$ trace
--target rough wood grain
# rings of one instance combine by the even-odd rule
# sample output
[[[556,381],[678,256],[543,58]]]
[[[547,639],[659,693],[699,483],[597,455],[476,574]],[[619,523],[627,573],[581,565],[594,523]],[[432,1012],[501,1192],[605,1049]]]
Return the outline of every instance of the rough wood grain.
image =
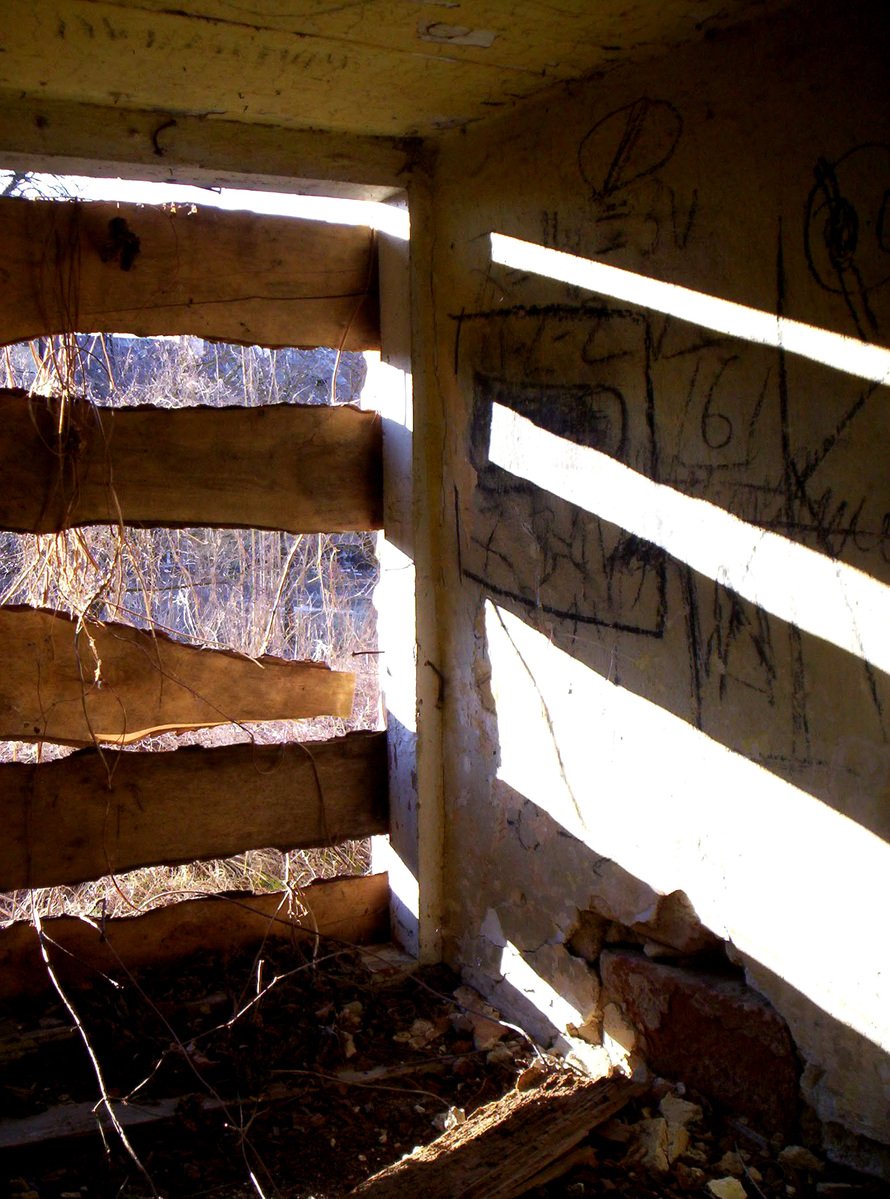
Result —
[[[466,1123],[448,1131],[424,1148],[372,1177],[349,1193],[355,1199],[401,1199],[412,1194],[428,1199],[516,1199],[525,1193],[532,1180],[576,1146],[595,1126],[619,1111],[640,1089],[624,1077],[592,1081],[568,1072],[548,1077],[538,1089],[522,1093],[513,1092],[473,1113]]]
[[[114,410],[27,395],[24,391],[0,390],[0,528],[41,534],[79,525],[122,522],[133,525],[194,525],[279,529],[294,533],[379,529],[382,522],[381,421],[376,414],[349,407],[278,405],[254,407],[164,409],[141,407]]]
[[[178,961],[198,952],[233,953],[271,937],[307,939],[319,934],[353,944],[371,944],[387,939],[389,926],[389,888],[386,874],[319,881],[300,891],[293,915],[289,911],[287,893],[257,896],[246,893],[233,893],[172,904],[143,915],[92,923],[70,916],[42,921],[52,966],[64,983],[75,986],[92,984],[103,974],[121,974],[121,962],[130,970]],[[27,923],[18,923],[0,930],[0,999],[39,994],[51,988],[34,927]]]
[[[343,347],[348,350],[374,349],[380,345],[374,262],[374,235],[371,229],[208,209],[142,207],[135,205],[0,199],[0,342],[6,343],[62,332],[113,331],[147,336],[186,333],[245,344]]]
[[[245,723],[323,715],[349,716],[353,703],[354,675],[330,670],[323,664],[285,661],[268,657],[254,660],[226,651],[200,649],[123,625],[86,621],[81,625],[59,613],[23,607],[0,608],[0,657],[4,663],[0,684],[0,738],[55,741],[73,745],[90,745],[94,740],[128,745],[152,732],[212,726],[235,720]]]
[[[195,114],[209,129],[222,121],[400,135],[413,133],[432,138],[450,126],[485,118],[563,80],[604,72],[623,54],[650,55],[658,44],[668,47],[751,13],[751,1],[627,4],[626,0],[561,0],[477,0],[453,9],[449,0],[434,6],[397,0],[302,0],[298,3],[234,5],[231,0],[171,5],[169,0],[140,0],[140,4],[109,3],[105,0],[60,0],[36,5],[31,0],[4,0],[3,54],[0,58],[0,85],[8,94],[157,110],[155,157],[172,159],[168,127],[183,114]],[[95,156],[102,156],[102,136],[97,130]]]
[[[150,181],[195,183],[210,187],[246,188],[382,201],[404,188],[416,146],[405,139],[366,137],[315,129],[293,129],[185,114],[178,106],[175,116],[153,109],[140,110],[51,100],[44,96],[23,96],[7,92],[0,95],[0,163],[10,169],[131,178]]]
[[[269,746],[238,745],[211,749],[193,747],[160,754],[86,750],[59,761],[39,765],[9,764],[0,766],[0,815],[6,835],[0,840],[0,891],[75,883],[139,867],[231,856],[249,849],[272,847],[284,850],[313,847],[387,832],[386,738],[383,732],[359,732],[327,742]]]

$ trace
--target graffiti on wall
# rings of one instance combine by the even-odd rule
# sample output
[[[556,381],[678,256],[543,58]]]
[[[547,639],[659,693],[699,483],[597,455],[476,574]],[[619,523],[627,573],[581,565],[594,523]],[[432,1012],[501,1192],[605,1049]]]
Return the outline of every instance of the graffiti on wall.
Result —
[[[867,444],[879,428],[876,387],[736,338],[711,334],[687,322],[594,299],[541,300],[548,293],[518,272],[488,273],[473,309],[455,315],[455,366],[471,381],[474,409],[469,453],[476,475],[469,526],[460,530],[462,573],[599,670],[633,654],[634,641],[662,646],[665,677],[676,676],[678,645],[683,645],[687,719],[708,732],[736,726],[737,744],[757,742],[759,759],[796,768],[819,763],[820,735],[814,724],[813,694],[833,670],[859,670],[870,717],[861,717],[861,730],[886,741],[884,685],[867,662],[850,663],[796,629],[628,532],[489,462],[487,452],[492,404],[503,405],[562,439],[599,450],[658,482],[712,502],[747,521],[879,574],[890,555],[890,524],[886,480]],[[664,174],[682,141],[683,119],[672,105],[643,98],[596,121],[578,144],[578,167],[591,218],[575,229],[560,226],[556,213],[540,214],[544,241],[594,257],[629,245],[646,255],[669,240],[671,251],[684,250],[694,233],[698,197],[681,199]],[[803,254],[794,269],[809,270],[822,288],[839,295],[858,330],[879,328],[874,298],[889,278],[890,221],[883,184],[890,158],[887,147],[866,146],[817,165],[805,212]],[[779,227],[776,258],[776,312],[785,312],[787,234]]]
[[[804,235],[805,255],[812,275],[825,290],[842,296],[856,331],[862,340],[871,340],[880,333],[878,318],[872,304],[872,294],[890,282],[890,144],[867,144],[854,147],[834,161],[821,157],[813,168],[814,183],[807,199]]]

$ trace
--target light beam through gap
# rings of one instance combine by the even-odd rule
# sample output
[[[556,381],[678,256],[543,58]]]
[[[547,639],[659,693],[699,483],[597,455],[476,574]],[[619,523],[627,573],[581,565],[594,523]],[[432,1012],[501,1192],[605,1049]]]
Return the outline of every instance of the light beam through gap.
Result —
[[[780,618],[890,672],[890,588],[861,571],[774,533],[750,524],[712,504],[653,481],[600,451],[573,443],[542,429],[503,405],[493,403],[489,457],[493,464],[664,549],[667,553]]]
[[[493,232],[490,236],[492,261],[517,270],[526,271],[690,322],[710,330],[789,352],[878,384],[890,381],[890,350],[857,339],[646,276]]]

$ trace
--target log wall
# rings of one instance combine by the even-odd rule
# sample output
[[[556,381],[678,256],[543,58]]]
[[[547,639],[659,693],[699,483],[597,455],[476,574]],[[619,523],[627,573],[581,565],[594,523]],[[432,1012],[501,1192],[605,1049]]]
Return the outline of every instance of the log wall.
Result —
[[[195,208],[0,199],[0,277],[5,281],[0,302],[0,344],[57,333],[101,330],[139,335],[192,334],[235,343],[365,350],[380,347],[373,230],[362,228]]]
[[[252,659],[224,650],[204,650],[177,642],[160,633],[140,631],[127,625],[86,620],[78,622],[60,613],[22,607],[0,607],[0,652],[5,666],[0,679],[0,738],[49,741],[76,746],[102,742],[130,744],[154,733],[206,727],[237,721],[243,723],[330,715],[345,718],[351,713],[355,676],[312,662],[294,662],[268,657]]]
[[[364,733],[312,744],[185,749],[167,753],[122,752],[118,749],[157,732],[351,713],[355,676],[312,662],[294,662],[185,645],[162,634],[41,609],[0,607],[0,738],[94,747],[57,762],[0,766],[0,891],[71,884],[138,867],[229,856],[255,848],[304,849],[384,832],[388,829],[385,733]],[[63,332],[112,331],[141,335],[190,334],[243,343],[365,349],[379,346],[374,235],[370,230],[190,209],[0,200],[0,344]],[[51,533],[89,524],[265,528],[296,533],[375,529],[382,524],[380,420],[356,409],[278,405],[249,409],[100,409],[81,401],[40,398],[0,391],[0,531]],[[295,896],[240,896],[186,903],[97,927],[76,919],[47,922],[48,943],[63,947],[59,968],[77,983],[123,959],[128,970],[213,947],[229,949],[272,935],[328,935],[359,942],[386,936],[389,899],[385,877],[330,882]],[[0,933],[0,997],[26,994],[49,984],[35,928],[18,924]]]
[[[92,922],[73,917],[60,917],[42,922],[54,969],[62,979],[75,985],[95,982],[99,973],[119,973],[122,961],[130,971],[171,962],[198,952],[234,953],[267,937],[303,940],[318,936],[329,937],[356,945],[385,940],[388,928],[388,886],[385,874],[314,882],[290,900],[286,892],[259,896],[246,893],[231,893],[178,903],[137,916]],[[24,922],[0,930],[0,1000],[41,993],[50,986],[35,927]]]
[[[256,407],[162,409],[149,406],[117,410],[27,395],[23,391],[0,390],[0,527],[20,532],[43,533],[94,523],[173,526],[192,525],[276,529],[296,533],[372,530],[382,525],[381,441],[379,416],[352,408],[282,404]]]
[[[250,849],[273,847],[283,850],[309,848],[388,831],[385,733],[361,732],[324,742],[262,746],[246,744],[207,749],[191,747],[172,752],[150,753],[87,750],[58,761],[40,765],[16,764],[0,765],[0,804],[6,833],[0,844],[0,891],[75,883],[138,867],[231,856]]]

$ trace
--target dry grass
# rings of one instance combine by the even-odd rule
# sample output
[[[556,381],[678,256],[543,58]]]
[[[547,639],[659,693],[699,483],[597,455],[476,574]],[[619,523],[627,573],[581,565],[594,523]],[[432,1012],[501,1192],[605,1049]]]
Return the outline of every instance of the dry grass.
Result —
[[[180,640],[203,647],[226,647],[253,656],[270,654],[289,659],[322,661],[357,674],[356,703],[349,721],[326,718],[251,726],[232,724],[182,735],[166,734],[143,741],[137,751],[167,750],[188,744],[218,745],[250,740],[260,743],[328,738],[354,730],[380,727],[376,630],[370,594],[375,580],[373,535],[307,535],[222,529],[142,529],[102,526],[44,536],[0,535],[0,603],[38,606],[167,632]],[[306,353],[213,345],[192,337],[152,341],[152,370],[146,375],[144,341],[80,335],[11,348],[5,353],[6,386],[22,386],[43,394],[78,395],[100,405],[164,405],[352,401],[364,375],[362,357],[325,351]],[[268,890],[367,868],[367,845],[356,843],[331,849],[285,854],[272,850],[255,850],[227,861],[142,870],[74,888],[56,888],[33,896],[43,916],[71,912],[116,914],[148,908],[179,894],[236,889]],[[69,752],[55,745],[8,743],[0,745],[0,761],[45,761]],[[27,916],[31,898],[18,894],[0,897],[0,922]]]
[[[251,850],[231,858],[139,869],[77,885],[16,891],[0,895],[0,927],[21,920],[32,920],[35,908],[41,919],[61,915],[86,916],[99,919],[135,915],[177,900],[215,893],[244,891],[258,893],[277,892],[283,889],[304,887],[314,880],[367,872],[370,861],[368,841],[349,841],[340,845],[321,849],[284,852],[273,849]]]

